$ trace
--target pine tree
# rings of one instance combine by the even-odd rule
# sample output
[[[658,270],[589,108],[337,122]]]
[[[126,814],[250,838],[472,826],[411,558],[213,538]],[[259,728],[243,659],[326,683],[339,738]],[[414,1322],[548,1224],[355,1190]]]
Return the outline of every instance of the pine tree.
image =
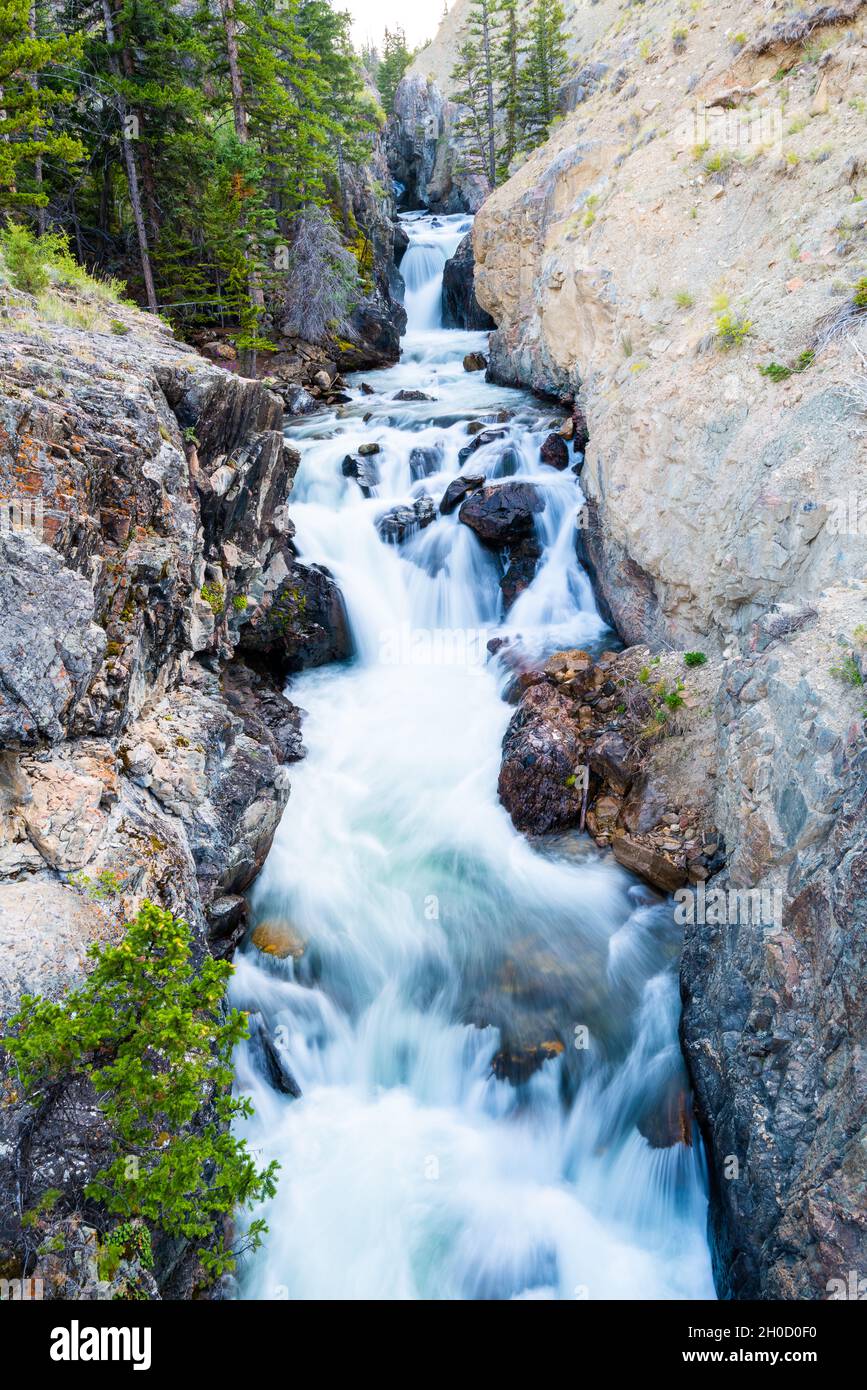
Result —
[[[39,80],[40,74],[51,67],[76,61],[81,51],[81,38],[55,32],[45,36],[41,34],[35,7],[30,0],[0,0],[0,210],[44,207],[48,198],[42,186],[43,159],[47,158],[59,161],[78,162],[85,152],[80,142],[65,130],[57,130],[55,122],[58,111],[72,100],[71,91],[42,86]]]
[[[398,27],[392,31],[386,29],[384,37],[382,57],[376,77],[377,85],[385,112],[389,115],[393,113],[395,92],[413,56],[406,43],[405,34],[402,28]]]
[[[525,61],[520,73],[519,92],[520,126],[520,147],[525,150],[536,148],[548,138],[551,125],[556,116],[559,91],[567,76],[569,65],[565,41],[562,31],[565,15],[560,0],[535,0],[528,21],[524,46]]]
[[[519,14],[519,0],[499,0],[498,11],[500,23],[495,68],[497,83],[497,109],[502,118],[502,132],[498,158],[498,179],[503,180],[507,177],[510,164],[518,150],[521,119],[521,92],[520,59],[525,32]]]
[[[458,60],[451,74],[457,89],[453,99],[467,108],[468,114],[459,122],[458,133],[467,143],[469,157],[467,166],[484,177],[491,189],[497,182],[497,150],[495,54],[498,37],[497,14],[493,0],[472,0],[462,34],[462,41],[458,49]]]

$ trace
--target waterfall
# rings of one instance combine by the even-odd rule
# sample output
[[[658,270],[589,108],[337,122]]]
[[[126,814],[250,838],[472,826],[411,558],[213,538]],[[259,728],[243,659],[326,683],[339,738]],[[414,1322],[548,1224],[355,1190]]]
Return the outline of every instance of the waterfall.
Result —
[[[412,216],[405,219],[411,239],[400,265],[405,284],[405,305],[407,313],[407,333],[412,334],[422,331],[440,329],[442,322],[442,276],[445,262],[454,252],[463,236],[472,224],[464,215],[439,218]]]
[[[496,794],[501,742],[513,709],[502,699],[507,673],[488,656],[489,638],[511,633],[537,656],[571,645],[603,650],[609,638],[574,550],[576,517],[582,498],[576,477],[539,464],[552,407],[462,369],[463,354],[486,347],[486,335],[438,328],[441,267],[468,220],[410,216],[404,268],[409,325],[400,364],[366,377],[375,394],[354,387],[352,403],[289,427],[302,458],[292,505],[300,558],[328,566],[343,591],[358,654],[351,665],[306,672],[288,692],[305,710],[306,759],[294,769],[291,799],[252,898],[253,923],[290,929],[296,947],[284,958],[263,954],[250,941],[237,957],[231,1002],[259,1016],[301,1099],[274,1090],[251,1041],[236,1052],[237,1087],[252,1098],[256,1114],[239,1125],[256,1154],[282,1164],[277,1194],[261,1208],[270,1232],[239,1272],[237,1295],[254,1299],[575,1299],[712,1298],[705,1172],[677,1040],[679,935],[669,906],[576,834],[538,849],[516,833]],[[436,505],[456,474],[471,419],[494,422],[498,436],[472,454],[472,473],[531,482],[546,502],[536,527],[542,556],[533,582],[504,616],[500,562],[454,514],[441,516],[397,546],[382,542],[375,523],[388,508],[429,495]],[[377,480],[369,497],[341,471],[341,461],[364,440],[376,444]],[[410,386],[432,399],[402,402],[393,397]]]

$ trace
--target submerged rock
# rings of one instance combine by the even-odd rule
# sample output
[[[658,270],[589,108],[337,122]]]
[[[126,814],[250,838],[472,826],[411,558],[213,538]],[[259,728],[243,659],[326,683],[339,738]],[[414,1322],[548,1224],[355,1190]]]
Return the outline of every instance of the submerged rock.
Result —
[[[440,512],[445,515],[452,513],[469,495],[482,487],[485,482],[484,476],[471,477],[461,475],[452,481],[447,487],[440,503]]]
[[[342,469],[343,476],[354,479],[358,484],[364,496],[370,497],[379,483],[379,474],[376,464],[368,458],[357,458],[348,454],[343,460]]]
[[[436,519],[436,508],[432,498],[424,496],[417,499],[411,504],[405,504],[394,507],[380,517],[375,524],[381,538],[388,543],[401,544],[411,535],[431,524]]]
[[[478,450],[498,440],[505,438],[507,432],[503,430],[494,430],[483,428],[475,432],[471,443],[465,446],[459,451],[458,460],[462,464]]]
[[[418,389],[401,389],[391,398],[396,401],[407,402],[415,402],[434,401],[433,397]]]
[[[516,600],[529,586],[534,578],[539,560],[542,554],[542,548],[533,538],[529,538],[512,547],[509,552],[507,569],[500,581],[500,587],[503,595],[505,612],[508,612]]]
[[[470,373],[485,370],[487,366],[487,359],[482,352],[473,352],[464,356],[463,361],[463,367],[465,371]]]

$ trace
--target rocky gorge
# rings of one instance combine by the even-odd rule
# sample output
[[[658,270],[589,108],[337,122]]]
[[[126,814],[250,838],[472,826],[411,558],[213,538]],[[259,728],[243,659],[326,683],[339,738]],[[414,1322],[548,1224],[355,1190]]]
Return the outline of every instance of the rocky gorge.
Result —
[[[851,2],[799,11],[736,0],[683,15],[674,2],[628,8],[603,0],[587,9],[575,74],[553,137],[489,196],[462,173],[443,55],[423,53],[398,90],[386,147],[398,198],[383,213],[373,308],[344,356],[292,342],[254,382],[177,342],[154,319],[125,307],[102,333],[34,323],[18,307],[0,335],[0,599],[0,1015],[29,990],[60,998],[81,976],[89,943],[112,940],[145,897],[188,919],[200,951],[237,959],[233,998],[252,1018],[237,1081],[257,1097],[252,1140],[278,1149],[293,1179],[269,1219],[295,1246],[273,1242],[240,1282],[241,1296],[346,1295],[480,1297],[558,1296],[587,1277],[596,1297],[712,1297],[741,1299],[816,1300],[863,1265],[865,1241],[864,908],[867,633],[863,509],[867,343],[862,160],[867,7]],[[0,1267],[44,1273],[55,1294],[96,1297],[95,1237],[82,1193],[106,1146],[91,1096],[71,1093],[34,1115],[5,1073],[0,1111]],[[442,1256],[435,1290],[416,1280],[413,1212],[439,1253],[438,1228],[418,1173],[432,1154],[464,1183],[447,1214],[477,1237]],[[521,1212],[503,1241],[503,1131],[528,1099],[545,1120],[522,1141]],[[190,1250],[162,1243],[153,1276],[135,1271],[152,1297],[188,1297],[205,1282]],[[382,648],[443,632],[462,634],[459,659],[391,659]],[[541,1200],[548,1164],[596,1200],[591,1219],[566,1198],[554,1211]],[[615,1279],[610,1210],[623,1212],[631,1271]],[[371,1222],[341,1196],[361,1164]],[[570,1044],[585,1018],[609,1071]],[[58,1212],[21,1222],[50,1188],[65,1192]],[[389,1268],[358,1260],[388,1230]],[[340,1202],[340,1239],[322,1213],[322,1169],[329,1203]],[[331,1263],[308,1258],[326,1230]],[[443,259],[442,293],[422,258]],[[606,975],[607,930],[622,953]]]
[[[190,923],[200,950],[229,956],[246,928],[245,892],[262,866],[289,794],[291,764],[303,756],[300,713],[280,692],[284,671],[347,654],[339,593],[326,573],[297,564],[287,506],[298,457],[283,442],[283,402],[258,382],[237,377],[203,360],[145,314],[118,308],[114,331],[93,334],[30,322],[20,307],[0,338],[3,386],[0,437],[2,639],[0,643],[0,918],[2,925],[0,1009],[6,1019],[24,992],[59,998],[81,978],[89,944],[115,940],[144,899],[162,903]],[[95,1233],[81,1226],[84,1186],[100,1162],[90,1099],[60,1096],[38,1113],[19,1101],[8,1071],[4,1083],[0,1240],[4,1268],[16,1269],[30,1242],[20,1220],[45,1186],[64,1189],[64,1205],[56,1220],[69,1242],[70,1264],[52,1271],[56,1292],[95,1287]],[[196,1278],[195,1262],[167,1248],[156,1271],[163,1288],[181,1292]],[[58,1147],[58,1111],[65,1109],[62,1144]]]
[[[863,105],[866,75],[864,6],[766,7],[731,2],[694,13],[673,45],[676,6],[658,5],[625,18],[616,4],[596,6],[595,83],[545,146],[483,204],[474,229],[476,295],[498,324],[491,340],[491,376],[551,390],[581,403],[590,436],[580,481],[588,502],[579,544],[601,598],[626,644],[644,643],[657,654],[695,649],[707,654],[701,800],[727,861],[713,882],[744,893],[780,891],[784,910],[777,921],[688,922],[681,970],[683,1043],[711,1156],[716,1276],[723,1296],[816,1299],[864,1259],[864,911],[859,890],[864,860],[864,534],[858,520],[865,459],[865,320],[856,289],[864,274]],[[574,721],[566,709],[549,721],[546,745]]]

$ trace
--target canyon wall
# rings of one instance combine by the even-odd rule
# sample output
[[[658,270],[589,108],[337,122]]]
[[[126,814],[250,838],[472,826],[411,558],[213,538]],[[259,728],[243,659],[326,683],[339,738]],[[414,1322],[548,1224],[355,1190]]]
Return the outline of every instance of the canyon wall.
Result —
[[[727,1296],[818,1299],[865,1262],[865,994],[864,819],[867,509],[867,326],[863,278],[867,272],[867,7],[861,3],[799,7],[732,0],[684,14],[673,2],[630,8],[603,2],[575,12],[578,25],[591,17],[574,106],[544,145],[481,207],[474,228],[477,298],[498,324],[491,340],[491,374],[578,402],[588,427],[580,549],[625,642],[706,653],[717,689],[708,706],[707,797],[729,859],[715,886],[780,893],[783,910],[772,919],[688,924],[682,971],[684,1044],[711,1157],[718,1288]]]
[[[76,292],[65,291],[68,313],[93,319],[92,330],[41,321],[28,296],[7,291],[0,355],[0,1006],[4,1025],[25,992],[57,999],[81,980],[89,945],[117,941],[144,900],[155,901],[190,922],[197,951],[228,956],[245,929],[245,892],[261,867],[290,793],[290,763],[303,756],[299,711],[280,693],[284,671],[348,654],[340,595],[327,573],[297,564],[287,503],[298,458],[283,442],[283,403],[260,383],[230,374],[178,343],[157,320],[121,305],[84,303]],[[15,1274],[35,1253],[35,1235],[21,1218],[45,1189],[63,1189],[58,1230],[38,1234],[71,1252],[49,1292],[85,1297],[93,1264],[82,1224],[84,1185],[101,1165],[106,1143],[91,1096],[57,1093],[35,1111],[20,1100],[11,1071],[0,1077],[0,1267]],[[157,1275],[161,1291],[186,1295],[202,1271],[178,1242],[157,1250]]]

